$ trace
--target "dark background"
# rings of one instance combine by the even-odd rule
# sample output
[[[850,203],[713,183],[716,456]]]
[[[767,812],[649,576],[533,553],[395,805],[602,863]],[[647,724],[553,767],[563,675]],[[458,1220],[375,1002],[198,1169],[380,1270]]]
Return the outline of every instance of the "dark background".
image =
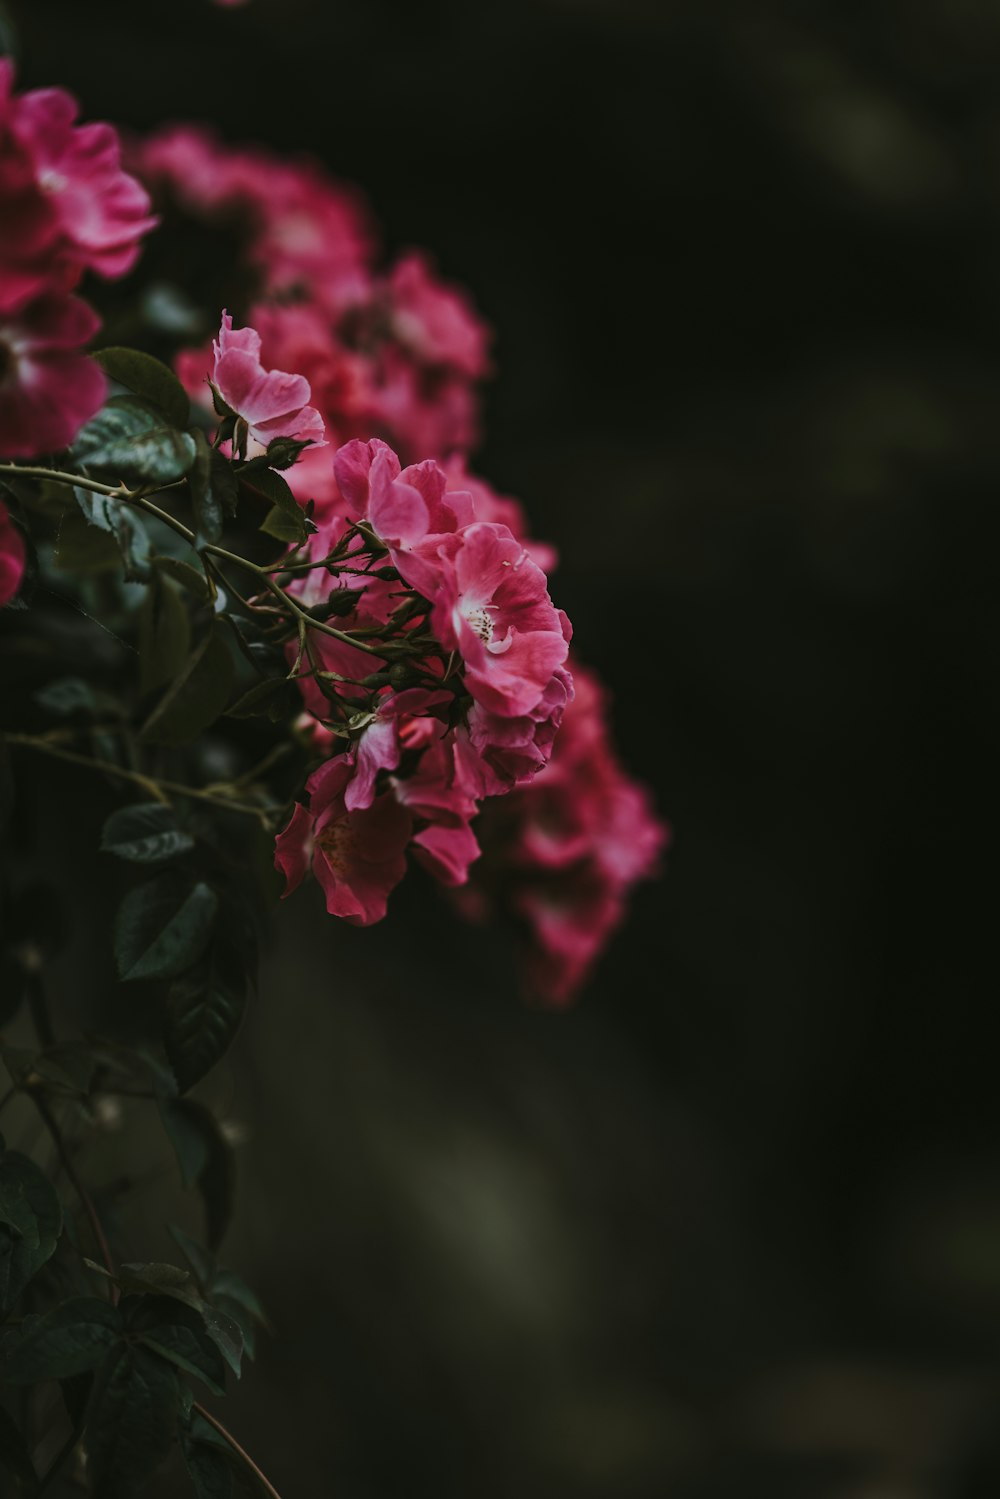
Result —
[[[640,892],[630,922],[571,1014],[526,1010],[516,996],[507,942],[461,927],[428,884],[408,880],[386,926],[362,933],[328,923],[309,892],[282,908],[271,934],[261,1001],[220,1084],[239,1138],[241,1188],[229,1257],[260,1289],[276,1329],[226,1415],[287,1498],[669,1499],[986,1499],[1000,1493],[1000,1172],[989,795],[998,746],[988,718],[998,659],[988,606],[996,574],[1000,375],[1000,6],[981,0],[843,0],[783,7],[770,0],[510,0],[504,4],[258,0],[232,12],[199,0],[33,0],[19,9],[23,84],[71,87],[88,115],[144,129],[174,118],[209,118],[229,137],[311,149],[369,195],[389,248],[427,245],[447,276],[467,284],[499,334],[479,469],[527,505],[535,530],[560,546],[556,595],[575,621],[579,651],[613,686],[622,755],[654,788],[676,835],[663,881]]]

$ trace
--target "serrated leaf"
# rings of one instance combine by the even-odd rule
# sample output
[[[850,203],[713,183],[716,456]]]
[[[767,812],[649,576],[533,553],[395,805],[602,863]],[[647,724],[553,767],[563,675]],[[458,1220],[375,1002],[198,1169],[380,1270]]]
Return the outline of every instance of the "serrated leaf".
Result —
[[[184,428],[190,416],[190,398],[174,372],[159,360],[141,351],[123,347],[110,347],[97,351],[93,356],[95,360],[113,380],[160,409],[173,427]]]
[[[140,689],[144,693],[179,675],[189,657],[191,625],[186,606],[177,588],[165,578],[156,573],[151,581],[139,611],[138,644],[140,659]]]
[[[207,543],[215,543],[220,540],[223,528],[222,506],[214,490],[212,480],[213,471],[212,452],[204,433],[199,430],[194,433],[196,451],[194,463],[188,477],[190,497],[195,519],[196,538],[193,544],[196,549]]]
[[[215,1341],[208,1332],[200,1312],[175,1300],[151,1296],[143,1299],[129,1319],[129,1333],[138,1336],[145,1345],[183,1370],[200,1378],[213,1393],[221,1395],[225,1392],[225,1363]]]
[[[114,537],[120,553],[126,581],[144,581],[149,578],[150,546],[148,534],[139,515],[121,501],[75,486],[73,492],[80,510],[88,524]]]
[[[157,484],[171,483],[185,475],[194,463],[195,447],[193,437],[168,423],[158,407],[133,396],[112,398],[78,435],[73,450],[78,460],[92,467],[107,471],[117,478],[121,476]]]
[[[161,863],[192,849],[196,840],[177,826],[175,810],[167,804],[152,802],[123,807],[110,815],[102,831],[100,849],[127,861],[141,863]]]
[[[97,1377],[87,1429],[88,1470],[92,1499],[132,1499],[163,1464],[170,1451],[175,1436],[181,1403],[179,1382],[173,1365],[143,1346],[133,1344],[114,1352]]]
[[[176,1153],[185,1185],[197,1184],[204,1205],[207,1243],[210,1249],[217,1250],[231,1217],[235,1183],[235,1170],[232,1150],[222,1133],[217,1121],[208,1109],[191,1099],[161,1099],[160,1110],[165,1129]]]
[[[41,1317],[34,1318],[18,1341],[7,1350],[2,1377],[12,1384],[30,1384],[45,1380],[61,1380],[95,1368],[121,1336],[121,1318],[117,1309],[108,1302],[89,1297],[76,1297],[63,1302]]]
[[[115,953],[120,977],[124,980],[174,978],[198,960],[210,937],[218,906],[216,893],[202,881],[191,887],[180,886],[169,876],[164,876],[128,893],[119,910],[115,933]]]
[[[268,468],[254,468],[248,472],[244,470],[240,472],[240,480],[255,493],[267,501],[272,508],[262,528],[274,536],[275,530],[269,529],[274,511],[278,513],[287,533],[279,538],[295,541],[305,541],[309,534],[305,513],[286,481],[279,474]]]
[[[237,474],[230,460],[219,449],[212,449],[212,488],[223,508],[231,516],[235,516],[238,506],[239,484]]]
[[[238,1322],[216,1307],[206,1303],[202,1312],[203,1321],[208,1334],[238,1379],[241,1375],[241,1362],[244,1349],[244,1341],[241,1327]]]
[[[61,1202],[46,1175],[27,1157],[8,1150],[0,1160],[0,1200],[4,1219],[0,1226],[0,1316],[7,1313],[30,1281],[54,1253],[63,1224]]]
[[[187,1092],[226,1053],[238,1030],[245,1008],[245,993],[219,982],[210,965],[204,975],[182,976],[172,987],[168,999],[164,1038],[165,1048],[181,1093]]]
[[[141,732],[141,737],[149,741],[170,746],[179,746],[192,741],[222,713],[231,693],[235,669],[222,623],[217,620],[188,661],[180,675],[151,713]]]
[[[16,1493],[26,1499],[32,1499],[39,1493],[39,1483],[26,1442],[20,1430],[10,1415],[0,1406],[0,1468],[6,1469],[14,1483]]]

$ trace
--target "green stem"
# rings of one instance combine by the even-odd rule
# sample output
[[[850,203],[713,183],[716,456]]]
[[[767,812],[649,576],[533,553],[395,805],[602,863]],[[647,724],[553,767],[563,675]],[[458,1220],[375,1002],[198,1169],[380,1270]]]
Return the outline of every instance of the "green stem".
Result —
[[[114,764],[69,750],[48,741],[44,737],[12,732],[3,736],[9,743],[27,746],[59,759],[96,770],[139,785],[157,800],[164,801],[164,793],[205,801],[231,811],[253,816],[267,824],[267,809],[223,796],[206,788],[197,788],[165,780],[156,779]]]

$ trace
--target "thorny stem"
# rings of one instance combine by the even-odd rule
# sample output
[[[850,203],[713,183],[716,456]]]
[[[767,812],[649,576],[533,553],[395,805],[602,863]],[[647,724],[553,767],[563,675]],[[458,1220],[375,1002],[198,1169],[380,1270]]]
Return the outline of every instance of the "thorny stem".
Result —
[[[0,472],[42,479],[78,487],[132,504],[166,524],[191,544],[195,542],[195,533],[169,513],[151,502],[143,489],[129,490],[125,485],[111,486],[79,476],[48,468],[0,463]],[[297,604],[271,577],[267,568],[215,544],[205,543],[199,550],[225,560],[259,576],[265,585],[297,619],[303,619],[309,627],[381,659],[386,659],[383,652],[350,634],[314,618]],[[173,485],[158,486],[156,492]]]
[[[41,736],[10,732],[3,736],[9,743],[24,745],[69,762],[90,768],[139,785],[158,800],[165,800],[164,793],[197,799],[217,805],[227,810],[253,816],[267,825],[268,813],[266,808],[231,799],[205,788],[197,788],[166,780],[156,779],[118,765],[65,749]]]

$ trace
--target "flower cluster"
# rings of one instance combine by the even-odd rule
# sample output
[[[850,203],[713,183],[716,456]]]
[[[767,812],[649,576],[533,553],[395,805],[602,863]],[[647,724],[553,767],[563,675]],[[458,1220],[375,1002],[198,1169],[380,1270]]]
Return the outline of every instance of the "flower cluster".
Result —
[[[654,872],[658,858],[669,842],[669,829],[657,820],[647,792],[624,772],[609,738],[606,695],[593,674],[574,663],[575,696],[566,713],[546,772],[491,809],[484,818],[483,841],[486,852],[473,886],[463,893],[462,908],[471,919],[481,919],[498,907],[519,921],[526,940],[528,977],[532,989],[550,1003],[568,1003],[586,980],[594,962],[624,917],[627,899],[634,885]]]
[[[316,746],[334,752],[308,780],[309,809],[299,806],[278,841],[278,862],[292,890],[310,865],[325,890],[329,911],[362,925],[383,917],[389,893],[404,874],[406,846],[445,884],[463,884],[480,849],[470,826],[482,798],[524,783],[545,765],[573,684],[565,666],[571,629],[550,599],[545,575],[507,525],[478,516],[473,492],[449,487],[449,475],[432,459],[403,469],[395,452],[379,439],[350,441],[337,451],[332,466],[337,500],[326,508],[316,534],[289,559],[289,592],[311,611],[339,621],[288,646],[305,702],[308,731]]]
[[[97,330],[98,320],[90,307],[71,293],[87,270],[109,279],[126,274],[138,256],[141,237],[153,226],[148,195],[139,183],[121,169],[118,137],[108,124],[75,125],[76,104],[68,94],[55,88],[15,94],[11,63],[0,58],[0,365],[0,457],[28,458],[65,447],[101,405],[105,394],[105,376],[81,351]]]
[[[251,302],[240,311],[260,335],[263,358],[270,367],[296,371],[307,379],[331,441],[338,445],[355,438],[383,437],[408,462],[468,452],[478,438],[478,383],[488,371],[489,332],[464,294],[439,280],[425,256],[411,251],[387,269],[380,268],[367,213],[355,194],[327,178],[314,163],[282,161],[260,150],[226,148],[205,130],[177,125],[134,146],[134,161],[168,216],[179,210],[208,224],[237,228],[254,289]],[[306,459],[290,480],[302,498],[334,499],[328,472]],[[204,392],[205,350],[182,355],[177,370],[194,396]]]

